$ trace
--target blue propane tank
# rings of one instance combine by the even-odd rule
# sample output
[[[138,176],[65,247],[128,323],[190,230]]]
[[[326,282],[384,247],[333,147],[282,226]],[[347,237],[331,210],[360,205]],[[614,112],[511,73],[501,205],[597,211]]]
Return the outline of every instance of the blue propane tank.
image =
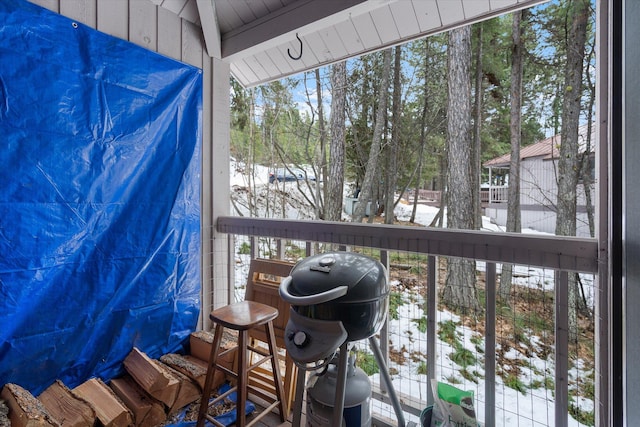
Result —
[[[369,427],[371,423],[371,382],[363,370],[355,366],[354,358],[350,356],[348,361],[342,427]],[[331,425],[336,393],[338,369],[335,363],[331,361],[325,373],[318,375],[312,375],[307,384],[307,409],[306,418],[308,427],[336,427]]]

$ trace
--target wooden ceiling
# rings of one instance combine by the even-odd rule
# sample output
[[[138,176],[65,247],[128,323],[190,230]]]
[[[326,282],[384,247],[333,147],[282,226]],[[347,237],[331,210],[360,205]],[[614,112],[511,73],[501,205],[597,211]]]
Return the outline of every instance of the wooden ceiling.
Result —
[[[150,0],[155,4],[172,11],[182,17],[201,26],[209,55],[229,62],[232,75],[245,87],[250,87],[359,55],[427,36],[498,15],[542,3],[548,0]],[[296,60],[302,49],[302,55]]]

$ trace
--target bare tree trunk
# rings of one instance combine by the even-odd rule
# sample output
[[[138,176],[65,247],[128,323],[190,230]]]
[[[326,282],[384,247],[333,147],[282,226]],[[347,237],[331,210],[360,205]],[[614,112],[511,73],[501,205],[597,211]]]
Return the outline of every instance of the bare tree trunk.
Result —
[[[391,65],[391,48],[384,50],[383,57],[382,79],[380,84],[378,108],[376,113],[376,117],[373,136],[366,168],[365,174],[353,217],[353,222],[361,222],[365,215],[367,204],[372,201],[373,187],[373,182],[375,178],[378,167],[378,161],[380,153],[382,140],[382,136],[386,114]],[[372,203],[372,215],[375,208]]]
[[[248,124],[249,128],[249,142],[250,152],[246,164],[251,165],[255,164],[255,146],[257,138],[254,131],[255,115],[255,91],[250,89],[249,118]],[[249,216],[257,216],[257,210],[255,201],[256,191],[254,171],[248,174],[248,187],[250,192],[247,196],[247,200],[249,213]]]
[[[510,94],[510,134],[511,146],[508,191],[506,232],[521,232],[520,186],[520,160],[522,92],[523,58],[524,48],[522,39],[522,25],[523,11],[513,12],[512,33],[511,83]],[[512,272],[513,266],[509,264],[503,264],[499,289],[499,296],[505,303],[510,303],[510,295],[512,284]]]
[[[482,209],[480,197],[481,165],[481,141],[482,119],[482,84],[483,80],[482,57],[482,48],[483,26],[481,22],[477,26],[476,70],[475,86],[474,119],[474,145],[472,165],[473,188],[479,190],[473,192],[473,203],[476,211],[475,220],[475,229],[480,229],[482,225]]]
[[[591,155],[593,141],[591,139],[592,134],[593,114],[595,99],[595,84],[591,79],[592,71],[589,66],[590,60],[586,60],[587,68],[586,73],[589,91],[589,98],[587,110],[587,122],[586,145],[584,152],[583,150],[581,175],[585,196],[585,200],[590,236],[595,237],[595,210],[591,191],[591,187],[593,180],[591,173],[595,160]],[[590,58],[594,53],[595,47],[591,45]]]
[[[341,217],[343,194],[344,178],[345,156],[345,110],[346,88],[346,63],[343,61],[332,65],[332,93],[331,116],[331,133],[330,150],[329,173],[327,177],[327,197],[325,201],[325,219],[332,221],[339,221]]]
[[[417,175],[415,181],[413,199],[413,203],[412,212],[409,221],[411,223],[415,223],[417,212],[417,207],[419,199],[419,191],[421,186],[420,184],[421,180],[422,158],[424,145],[421,145],[418,162],[417,169]]]
[[[315,70],[316,90],[318,117],[319,141],[319,148],[316,161],[319,170],[316,174],[316,183],[315,187],[316,195],[316,217],[320,219],[324,218],[325,214],[323,205],[327,203],[327,187],[318,185],[319,182],[323,182],[327,175],[326,143],[322,91],[319,68]]]
[[[441,189],[440,205],[437,213],[428,227],[436,227],[441,228],[443,225],[444,212],[448,204],[448,192],[445,184]],[[441,183],[445,183],[448,181],[448,166],[447,162],[448,156],[448,148],[445,148],[445,152],[440,157],[440,176],[439,178]]]
[[[424,102],[421,116],[420,129],[420,146],[417,170],[417,177],[415,183],[415,187],[414,200],[410,222],[414,224],[416,216],[419,197],[419,191],[422,187],[421,182],[422,164],[424,152],[424,148],[426,144],[426,130],[427,122],[426,124],[429,96],[429,92],[427,83],[429,75],[428,69],[429,51],[428,39],[425,39],[424,70],[423,101]]]
[[[578,175],[580,174],[578,136],[579,118],[581,102],[584,52],[586,43],[586,38],[589,4],[589,0],[574,0],[569,7],[567,20],[570,24],[569,32],[567,36],[567,58],[564,81],[562,121],[561,130],[561,142],[558,165],[558,184],[556,230],[556,235],[567,236],[574,236],[576,232],[576,212]],[[578,292],[575,275],[569,275],[569,335],[572,340],[577,339],[577,326]]]
[[[471,124],[471,95],[470,74],[471,52],[471,26],[466,26],[450,31],[448,53],[448,100],[447,113],[448,169],[447,192],[448,196],[447,227],[455,229],[473,229],[475,222],[475,212],[473,204],[471,168],[472,153]],[[447,265],[447,275],[442,295],[444,304],[476,314],[481,311],[478,299],[475,276],[475,261],[465,259],[449,258]]]
[[[386,178],[385,217],[385,224],[393,224],[394,220],[394,213],[395,191],[397,180],[397,165],[398,149],[401,130],[401,84],[400,80],[401,70],[401,47],[396,45],[395,50],[393,88],[393,94],[392,131],[388,165]]]

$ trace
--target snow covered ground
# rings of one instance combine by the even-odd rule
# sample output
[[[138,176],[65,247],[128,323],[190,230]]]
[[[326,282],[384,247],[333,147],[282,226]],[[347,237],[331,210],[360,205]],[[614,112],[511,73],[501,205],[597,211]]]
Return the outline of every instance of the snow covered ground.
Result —
[[[548,387],[553,383],[555,365],[552,352],[543,351],[543,338],[530,334],[527,344],[520,344],[527,348],[510,349],[504,352],[504,357],[519,359],[517,377],[523,386],[520,391],[505,384],[502,376],[496,374],[496,426],[538,427],[554,425],[554,391]],[[296,182],[268,184],[268,169],[260,166],[254,167],[253,187],[248,189],[247,169],[244,165],[233,163],[231,172],[232,202],[237,214],[248,215],[252,212],[261,217],[275,216],[293,219],[311,219],[313,215],[305,200],[312,196],[314,185],[308,187],[302,183],[300,192]],[[418,355],[427,355],[426,341],[415,320],[424,317],[422,296],[417,293],[404,295],[403,302],[398,308],[399,319],[389,321],[389,327],[393,348],[402,350],[408,358],[404,363],[389,363],[396,392],[426,400],[427,390],[427,376],[418,372],[421,365]],[[463,368],[449,357],[459,349],[439,338],[437,342],[437,376],[439,381],[461,381],[453,385],[464,390],[472,390],[476,398],[476,410],[479,422],[484,420],[485,385],[484,380],[483,356],[479,350],[484,348],[484,337],[473,329],[463,326],[460,317],[448,311],[438,311],[438,325],[446,323],[458,325],[456,332],[457,341],[477,357],[473,366],[466,366],[466,371],[474,373],[471,381],[460,374]],[[554,271],[524,266],[514,266],[514,283],[521,286],[552,291],[554,284]],[[577,360],[569,373],[570,381],[579,379],[581,383],[586,379],[595,377],[593,371],[585,361]],[[248,273],[248,255],[240,255],[237,250],[236,286],[240,294]],[[417,208],[416,222],[425,225],[429,224],[437,212],[436,208],[420,204]],[[570,402],[585,412],[592,412],[595,404],[591,399],[570,397]],[[406,220],[410,217],[413,206],[406,203],[399,203],[394,213],[399,220]],[[373,409],[393,419],[393,408],[377,402]],[[483,217],[483,230],[502,232],[501,228]],[[587,283],[585,290],[591,290],[586,297],[590,302],[593,291],[593,277],[582,278]],[[257,201],[251,209],[247,199],[250,190]],[[406,420],[419,423],[419,418],[405,413]],[[570,416],[569,426],[590,425],[581,424]],[[478,271],[484,271],[484,263],[477,262]],[[377,374],[371,378],[376,384],[381,380]],[[523,233],[538,233],[531,230],[523,230]]]

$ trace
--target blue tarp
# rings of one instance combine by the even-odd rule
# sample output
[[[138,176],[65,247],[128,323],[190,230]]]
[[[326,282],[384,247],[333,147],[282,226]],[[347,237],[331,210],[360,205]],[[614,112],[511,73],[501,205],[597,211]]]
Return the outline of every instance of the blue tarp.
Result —
[[[58,378],[71,388],[95,375],[106,380],[121,373],[123,360],[135,345],[151,357],[180,350],[197,322],[200,303],[200,205],[201,71],[92,29],[22,0],[1,0],[0,5],[0,383],[14,382],[37,394]]]

